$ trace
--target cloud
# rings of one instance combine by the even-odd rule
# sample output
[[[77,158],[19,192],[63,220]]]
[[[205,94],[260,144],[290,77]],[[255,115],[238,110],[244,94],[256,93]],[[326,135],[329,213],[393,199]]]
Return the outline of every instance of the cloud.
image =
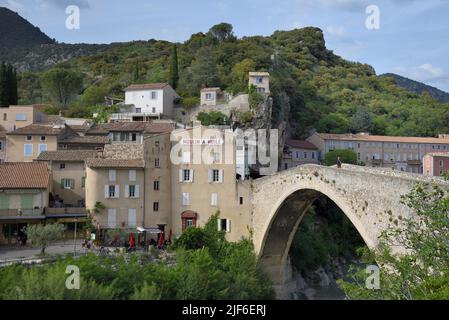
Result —
[[[79,7],[80,8],[90,8],[90,5],[88,0],[37,0],[37,1],[41,7],[53,7],[65,9],[67,7],[71,5],[75,5]]]
[[[429,63],[425,63],[421,65],[416,67],[411,67],[407,68],[403,67],[396,67],[392,69],[392,72],[399,74],[417,81],[426,82],[445,82],[449,81],[449,75],[441,68],[434,66]]]
[[[346,37],[346,33],[345,28],[341,26],[337,27],[332,26],[328,26],[325,31],[326,32],[330,35],[338,38],[342,38]]]
[[[365,8],[369,5],[369,0],[299,0],[299,1],[313,6],[317,6],[323,9],[339,10],[350,11],[360,11],[364,12]]]

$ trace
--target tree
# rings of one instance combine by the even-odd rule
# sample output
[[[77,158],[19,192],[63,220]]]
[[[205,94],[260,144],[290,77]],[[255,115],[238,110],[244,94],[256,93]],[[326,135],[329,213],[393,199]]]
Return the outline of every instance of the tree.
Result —
[[[368,112],[364,106],[358,108],[356,112],[353,116],[351,122],[351,129],[355,132],[372,132],[374,125],[373,127],[373,122],[371,114]]]
[[[246,92],[248,89],[248,84],[249,72],[253,71],[256,67],[255,62],[251,59],[248,58],[236,63],[232,69],[232,75],[231,73],[232,81],[232,91],[235,95],[241,92]]]
[[[65,230],[65,226],[61,224],[44,224],[46,225],[39,224],[31,225],[27,226],[24,230],[32,246],[41,248],[41,254],[45,254],[45,250],[48,246],[48,245],[57,240],[61,238]]]
[[[7,89],[9,97],[9,105],[17,105],[18,103],[18,95],[17,78],[17,74],[15,69],[10,63],[7,67],[7,73],[6,71],[7,77],[7,83],[8,89]]]
[[[227,23],[219,23],[221,24],[214,25],[211,29],[210,27],[209,33],[215,41],[219,43],[229,41],[233,41],[237,40],[233,32],[233,27],[231,24]]]
[[[171,58],[171,63],[169,73],[169,83],[175,91],[177,88],[179,79],[178,64],[178,58],[177,47],[175,43],[173,46],[173,50]]]
[[[222,113],[217,111],[213,111],[207,112],[201,111],[203,112],[198,113],[197,118],[198,122],[199,120],[203,126],[218,125],[224,125],[228,123],[229,119],[226,115]]]
[[[7,69],[6,65],[2,62],[0,65],[0,106],[9,106],[9,101],[10,101],[8,88],[8,84]]]
[[[369,264],[377,263],[381,267],[380,280],[380,288],[376,290],[367,289],[365,285],[366,274],[365,269],[354,267],[351,280],[341,281],[340,284],[349,298],[356,299],[401,299],[405,300],[418,299],[449,299],[449,235],[449,196],[446,190],[424,184],[418,184],[410,193],[402,197],[402,203],[409,207],[416,215],[410,218],[390,215],[390,221],[393,226],[381,235],[380,243],[377,249],[364,255],[365,262]],[[391,246],[405,248],[407,253],[391,252]]]
[[[339,149],[341,150],[337,150],[331,151],[325,154],[324,160],[324,164],[327,166],[332,166],[336,164],[337,163],[337,159],[339,156],[342,163],[353,164],[357,164],[357,156],[355,152],[351,150],[347,149]]]
[[[66,109],[75,96],[81,92],[82,88],[82,75],[74,71],[67,69],[57,68],[48,71],[44,73],[41,77],[41,83],[45,93],[50,97],[57,106],[63,109]]]

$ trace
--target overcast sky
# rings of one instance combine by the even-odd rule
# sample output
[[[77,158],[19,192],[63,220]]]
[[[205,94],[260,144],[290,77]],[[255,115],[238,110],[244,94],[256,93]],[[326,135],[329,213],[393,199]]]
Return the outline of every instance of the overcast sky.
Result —
[[[378,73],[393,72],[431,85],[449,92],[449,0],[217,0],[68,0],[0,0],[0,6],[5,6],[16,11],[51,37],[61,42],[74,43],[84,42],[91,43],[105,43],[135,40],[160,39],[181,42],[187,40],[192,33],[205,32],[214,24],[222,22],[231,23],[237,36],[254,35],[270,35],[276,30],[289,30],[300,27],[313,26],[320,27],[324,32],[328,48],[347,59],[373,65]],[[78,5],[80,9],[80,30],[69,30],[65,27],[67,15],[65,12],[68,5]],[[370,30],[364,25],[368,15],[365,8],[370,5],[377,5],[380,11],[380,29]]]

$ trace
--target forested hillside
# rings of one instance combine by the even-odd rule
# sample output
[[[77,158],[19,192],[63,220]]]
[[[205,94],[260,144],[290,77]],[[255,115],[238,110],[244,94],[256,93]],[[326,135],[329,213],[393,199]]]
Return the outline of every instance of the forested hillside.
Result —
[[[19,75],[19,98],[21,103],[53,103],[53,113],[62,107],[68,116],[90,116],[95,105],[103,103],[105,96],[124,97],[123,89],[131,83],[148,82],[166,82],[172,80],[174,45],[177,49],[178,84],[176,89],[186,102],[198,95],[202,86],[217,86],[235,93],[247,91],[247,73],[252,70],[269,71],[272,75],[273,125],[277,126],[282,121],[287,121],[290,134],[297,137],[305,137],[313,130],[337,133],[368,131],[376,134],[429,136],[449,132],[449,105],[441,103],[426,93],[419,95],[400,88],[391,77],[378,77],[370,65],[346,61],[326,48],[322,30],[310,27],[288,31],[277,31],[269,37],[255,36],[238,39],[234,36],[231,25],[221,23],[211,28],[209,32],[193,34],[187,42],[174,44],[166,41],[151,40],[109,45],[101,45],[83,53],[81,45],[70,50],[65,47],[61,48],[61,54],[73,54],[77,47],[81,51],[65,59],[42,72],[24,72]],[[68,91],[63,103],[54,93],[55,82],[65,78],[64,86]],[[49,45],[47,50],[55,50],[57,45]]]

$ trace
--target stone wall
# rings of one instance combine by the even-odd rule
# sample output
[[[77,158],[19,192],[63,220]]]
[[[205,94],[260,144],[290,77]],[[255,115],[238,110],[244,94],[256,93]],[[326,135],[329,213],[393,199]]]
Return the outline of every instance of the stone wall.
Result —
[[[143,154],[143,144],[119,143],[115,143],[111,144],[105,145],[103,156],[104,158],[115,159],[143,159],[144,155]]]

